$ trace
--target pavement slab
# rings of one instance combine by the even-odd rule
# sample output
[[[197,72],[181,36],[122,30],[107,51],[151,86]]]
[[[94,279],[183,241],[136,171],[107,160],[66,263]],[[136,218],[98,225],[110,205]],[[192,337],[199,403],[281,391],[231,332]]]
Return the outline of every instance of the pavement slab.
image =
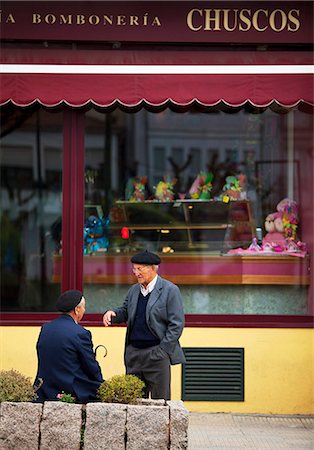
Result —
[[[314,450],[314,416],[283,416],[234,414],[214,413],[189,413],[189,439],[188,450],[226,449],[269,450]]]

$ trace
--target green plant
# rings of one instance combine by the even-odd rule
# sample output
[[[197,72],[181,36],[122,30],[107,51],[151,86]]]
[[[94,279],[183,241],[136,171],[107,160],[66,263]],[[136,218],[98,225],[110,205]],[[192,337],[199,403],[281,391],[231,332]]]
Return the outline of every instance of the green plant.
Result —
[[[75,403],[76,399],[70,394],[63,391],[57,395],[58,400],[63,402],[70,403]]]
[[[98,391],[97,396],[102,402],[124,403],[125,404],[130,403],[135,400],[143,397],[144,382],[134,375],[116,375],[102,383]]]
[[[37,390],[33,386],[30,378],[25,376],[19,372],[12,369],[7,371],[0,371],[0,402],[8,401],[15,402],[23,402],[36,400],[37,396],[35,392]]]

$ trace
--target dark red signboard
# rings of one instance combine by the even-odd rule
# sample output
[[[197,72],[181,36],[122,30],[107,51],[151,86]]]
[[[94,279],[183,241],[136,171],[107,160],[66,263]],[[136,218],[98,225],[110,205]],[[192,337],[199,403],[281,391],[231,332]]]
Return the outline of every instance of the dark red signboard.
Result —
[[[313,43],[313,1],[178,1],[1,1],[1,40],[87,41],[102,42],[118,41],[122,42],[225,43],[287,43],[300,44]]]

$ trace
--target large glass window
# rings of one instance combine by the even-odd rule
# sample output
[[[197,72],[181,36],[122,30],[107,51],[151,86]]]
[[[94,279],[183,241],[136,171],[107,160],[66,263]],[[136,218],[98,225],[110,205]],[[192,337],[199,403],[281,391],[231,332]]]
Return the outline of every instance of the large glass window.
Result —
[[[215,112],[202,113],[194,112],[178,113],[167,110],[157,113],[142,110],[136,113],[129,113],[117,110],[109,114],[92,111],[86,112],[85,211],[84,242],[84,291],[89,300],[89,312],[99,312],[121,303],[131,283],[136,282],[131,274],[130,255],[147,248],[162,255],[160,274],[179,285],[183,295],[186,314],[307,314],[310,294],[310,260],[313,250],[313,212],[309,207],[309,193],[313,187],[313,175],[312,116],[296,110],[281,115],[270,110],[249,112],[243,110],[235,113]]]
[[[84,293],[88,297],[89,311],[98,313],[121,303],[130,285],[135,282],[131,271],[130,256],[146,248],[159,253],[162,259],[160,275],[181,286],[186,314],[259,314],[304,315],[309,313],[313,294],[311,263],[313,252],[313,129],[312,116],[297,110],[282,114],[271,111],[195,112],[178,113],[168,110],[157,113],[142,110],[136,113],[128,113],[118,109],[111,113],[103,113],[91,110],[86,113],[84,182],[85,187],[84,226],[81,237],[84,242]],[[42,110],[23,110],[5,108],[2,112],[1,151],[1,311],[53,311],[55,300],[60,292],[62,255],[61,222],[71,220],[71,213],[62,218],[62,203],[63,115]]]
[[[54,311],[54,302],[60,291],[60,276],[56,276],[55,257],[61,250],[62,154],[63,139],[62,134],[62,113],[50,113],[42,111],[4,109],[1,115],[1,151],[0,156],[1,176],[1,311]]]

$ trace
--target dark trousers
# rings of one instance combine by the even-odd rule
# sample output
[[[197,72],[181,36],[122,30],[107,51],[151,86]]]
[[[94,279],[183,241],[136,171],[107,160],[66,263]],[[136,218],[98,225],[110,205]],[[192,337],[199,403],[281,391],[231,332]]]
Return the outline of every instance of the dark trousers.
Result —
[[[161,399],[170,400],[170,360],[168,354],[158,346],[151,347],[143,349],[136,348],[129,344],[126,348],[125,357],[126,373],[135,375],[145,383],[144,397],[148,398],[150,393],[151,399]]]

